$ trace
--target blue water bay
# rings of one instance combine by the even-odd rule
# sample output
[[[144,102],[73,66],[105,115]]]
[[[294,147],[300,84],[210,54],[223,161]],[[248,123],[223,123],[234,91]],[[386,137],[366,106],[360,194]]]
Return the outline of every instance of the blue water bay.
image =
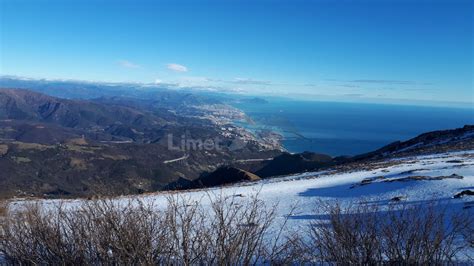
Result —
[[[474,124],[474,109],[464,108],[432,107],[355,103],[343,103],[289,100],[281,99],[269,99],[267,103],[243,103],[235,105],[254,120],[256,125],[247,125],[251,129],[265,128],[280,132],[284,137],[283,144],[286,149],[291,152],[313,151],[333,155],[353,155],[371,151],[398,140],[407,140],[424,132],[461,127],[467,124]]]

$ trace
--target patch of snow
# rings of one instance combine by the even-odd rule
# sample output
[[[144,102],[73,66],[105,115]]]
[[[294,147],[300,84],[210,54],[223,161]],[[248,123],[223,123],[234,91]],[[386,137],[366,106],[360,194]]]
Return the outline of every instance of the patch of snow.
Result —
[[[436,200],[444,204],[448,204],[451,211],[459,212],[464,211],[474,212],[474,207],[466,208],[468,203],[473,201],[470,197],[452,198],[456,193],[468,189],[474,189],[474,150],[469,151],[456,152],[391,159],[381,162],[371,163],[369,169],[364,170],[356,169],[345,172],[338,172],[334,170],[311,172],[286,176],[254,182],[239,183],[231,186],[179,192],[161,192],[145,195],[117,197],[118,204],[126,204],[131,199],[152,203],[159,209],[167,208],[167,197],[171,195],[178,195],[184,199],[201,203],[204,208],[208,208],[212,197],[219,195],[226,197],[231,197],[238,194],[243,196],[236,200],[245,200],[255,194],[269,206],[277,204],[276,226],[284,222],[287,216],[296,208],[287,224],[291,228],[296,230],[314,219],[321,219],[325,217],[325,213],[315,213],[318,203],[338,201],[343,206],[364,201],[379,205],[383,208],[391,203],[391,198],[400,197],[407,203],[418,203],[431,200]],[[453,174],[462,175],[463,179],[451,178],[439,180],[410,180],[402,182],[374,182],[361,186],[352,187],[368,177],[373,179],[382,176],[386,179],[401,178],[411,176],[448,176]],[[39,202],[45,209],[55,206],[61,202],[66,208],[74,208],[80,205],[84,200],[40,200]],[[21,208],[26,201],[11,202],[10,209]]]

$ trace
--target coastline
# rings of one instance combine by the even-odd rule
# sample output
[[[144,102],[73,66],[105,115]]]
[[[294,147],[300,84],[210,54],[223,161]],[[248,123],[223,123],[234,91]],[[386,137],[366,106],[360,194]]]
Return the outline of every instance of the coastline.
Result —
[[[220,129],[221,133],[221,136],[227,139],[239,139],[245,143],[252,142],[258,143],[263,150],[273,150],[286,151],[282,144],[283,135],[275,131],[261,128],[258,127],[261,126],[241,109],[229,104],[211,104],[209,105],[194,106],[195,109],[204,112],[199,118],[208,120]]]
[[[410,139],[428,131],[434,131],[449,128],[457,128],[474,123],[471,110],[436,107],[403,106],[376,104],[342,103],[299,101],[288,99],[275,99],[269,98],[266,102],[245,100],[229,101],[230,105],[241,110],[251,119],[252,123],[237,122],[239,125],[253,132],[261,130],[268,130],[278,134],[281,145],[286,151],[297,153],[307,151],[335,156],[347,155],[351,156],[368,152],[382,147],[396,141],[402,141]]]

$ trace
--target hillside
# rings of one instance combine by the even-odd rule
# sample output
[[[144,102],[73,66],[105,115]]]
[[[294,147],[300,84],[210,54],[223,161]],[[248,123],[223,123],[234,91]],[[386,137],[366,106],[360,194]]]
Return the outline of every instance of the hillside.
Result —
[[[472,216],[474,209],[474,201],[472,197],[474,190],[474,150],[440,153],[426,155],[410,156],[393,159],[371,162],[349,168],[330,168],[323,171],[311,172],[255,181],[251,183],[243,182],[228,186],[178,192],[161,192],[140,196],[119,197],[111,200],[119,206],[127,206],[131,199],[134,204],[140,202],[151,204],[155,210],[163,210],[168,207],[170,197],[175,198],[180,202],[197,204],[205,210],[212,212],[214,200],[220,198],[230,199],[238,206],[247,204],[255,195],[266,206],[276,206],[274,227],[279,228],[284,222],[290,230],[299,230],[312,222],[323,221],[328,219],[327,209],[318,209],[325,204],[337,202],[342,206],[356,206],[361,202],[378,207],[383,210],[395,204],[406,206],[422,203],[437,202],[439,210],[444,209],[453,214],[467,213]],[[51,208],[60,203],[66,208],[75,208],[86,202],[82,200],[65,201],[57,200],[41,200],[37,202],[44,208]],[[10,209],[21,208],[25,202],[20,200],[10,203]],[[270,230],[269,237],[273,237],[279,232]]]
[[[0,89],[0,166],[2,170],[0,174],[0,197],[23,196],[38,196],[47,197],[133,194],[160,190],[170,183],[180,178],[192,180],[199,177],[204,172],[211,172],[221,165],[231,163],[235,160],[250,158],[266,158],[279,154],[279,150],[270,149],[246,131],[229,124],[227,115],[234,115],[235,111],[229,108],[229,113],[217,114],[207,110],[208,101],[203,101],[205,108],[193,97],[167,92],[151,100],[131,97],[114,97],[94,99],[62,99],[23,89]],[[183,97],[190,98],[179,107],[174,106],[174,102]],[[214,145],[212,149],[204,149],[203,142],[210,139]],[[195,141],[186,146],[181,145],[182,138]],[[242,143],[235,149],[235,143]],[[227,132],[228,127],[233,131]]]
[[[169,92],[165,92],[157,97],[147,99],[129,96],[102,97],[97,99],[62,99],[23,89],[0,89],[0,196],[71,197],[101,195],[137,194],[166,189],[193,188],[226,184],[249,180],[258,180],[253,175],[263,178],[329,169],[353,169],[377,161],[406,156],[468,150],[474,149],[474,126],[466,126],[460,129],[429,132],[407,141],[394,143],[373,152],[353,157],[334,157],[308,152],[297,154],[282,153],[279,148],[263,141],[245,130],[234,125],[231,120],[245,117],[240,111],[219,103],[211,104],[212,101]],[[210,139],[214,145],[212,149],[204,149],[203,142]],[[184,97],[188,100],[176,105]]]
[[[458,150],[466,150],[474,148],[474,125],[466,125],[462,128],[452,129],[435,131],[424,133],[414,138],[404,141],[397,141],[372,152],[353,157],[353,159],[358,160],[403,156],[417,154],[427,154],[435,152]]]
[[[375,161],[387,160],[393,158],[447,152],[471,150],[474,149],[474,125],[467,125],[462,128],[436,131],[424,133],[414,138],[404,141],[398,141],[371,152],[351,157],[347,156],[331,157],[327,155],[310,152],[296,153],[298,154],[283,153],[270,160],[266,160],[253,165],[241,166],[251,171],[264,178],[326,169],[331,167],[346,168],[350,168],[356,165],[361,165]]]

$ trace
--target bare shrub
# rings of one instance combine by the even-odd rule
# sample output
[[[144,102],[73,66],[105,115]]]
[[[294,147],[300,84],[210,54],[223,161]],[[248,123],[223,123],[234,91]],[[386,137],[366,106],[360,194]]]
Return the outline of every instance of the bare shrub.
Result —
[[[5,216],[7,213],[8,202],[6,201],[4,201],[0,200],[0,217]]]
[[[258,262],[287,260],[288,243],[281,236],[269,237],[268,231],[272,227],[275,215],[275,206],[268,207],[255,197],[248,200],[238,200],[234,197],[219,196],[210,201],[210,208],[205,208],[198,202],[170,196],[168,200],[168,208],[161,210],[151,203],[144,203],[138,200],[125,202],[106,200],[86,201],[77,207],[57,205],[50,209],[44,206],[32,205],[8,215],[0,230],[0,251],[8,262],[30,264],[180,264],[186,265],[197,264],[253,264]]]
[[[211,218],[208,220],[209,224],[208,229],[204,237],[205,248],[208,252],[206,262],[214,264],[225,265],[233,264],[237,263],[246,265],[265,262],[266,261],[281,262],[290,257],[288,251],[289,244],[288,239],[283,239],[282,232],[286,229],[285,225],[287,220],[282,224],[273,228],[272,227],[275,217],[276,205],[270,206],[266,206],[263,201],[258,199],[258,195],[254,195],[250,200],[243,201],[239,200],[235,197],[219,197],[211,203]],[[271,229],[277,230],[276,235],[270,232]]]
[[[384,262],[399,264],[440,264],[453,263],[461,251],[471,248],[466,238],[473,235],[473,220],[468,213],[451,213],[445,207],[435,203],[421,204],[412,206],[405,204],[390,204],[387,210],[375,205],[364,203],[343,208],[338,203],[334,204],[324,205],[324,212],[328,213],[329,223],[313,222],[310,227],[310,240],[305,245],[310,258],[326,262],[357,264],[380,264]]]
[[[295,233],[286,228],[287,218],[278,220],[276,214],[276,206],[268,206],[258,199],[258,195],[245,199],[233,196],[210,195],[207,201],[193,201],[176,195],[167,197],[167,208],[155,206],[154,201],[104,199],[84,201],[77,205],[44,205],[34,204],[8,212],[0,226],[0,258],[11,264],[56,264],[133,265],[172,264],[176,265],[211,264],[226,265],[233,264],[292,264],[296,263],[351,264],[440,264],[453,263],[460,251],[471,248],[473,231],[472,218],[465,213],[453,213],[433,204],[412,206],[401,204],[393,204],[386,208],[364,203],[344,208],[337,204],[320,204],[329,217],[327,222],[314,222],[305,230]]]

